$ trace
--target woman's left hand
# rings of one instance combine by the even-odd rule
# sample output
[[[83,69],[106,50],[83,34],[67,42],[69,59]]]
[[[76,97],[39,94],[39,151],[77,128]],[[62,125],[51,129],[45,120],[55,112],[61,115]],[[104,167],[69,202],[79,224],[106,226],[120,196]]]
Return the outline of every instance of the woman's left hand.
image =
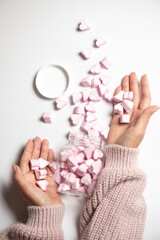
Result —
[[[36,180],[34,172],[30,170],[30,168],[29,163],[30,159],[37,159],[41,157],[42,158],[49,161],[50,162],[54,161],[54,153],[52,149],[49,149],[49,143],[46,139],[41,142],[41,138],[37,137],[33,140],[35,141],[29,140],[27,142],[20,162],[20,166],[14,164],[13,166],[14,176],[17,183],[21,191],[24,198],[28,205],[45,206],[52,206],[50,205],[61,203],[61,199],[59,193],[57,193],[57,186],[52,176],[48,176],[53,174],[53,172],[47,166],[47,174],[46,181],[47,179],[49,185],[48,186],[46,192],[42,191],[36,184]]]

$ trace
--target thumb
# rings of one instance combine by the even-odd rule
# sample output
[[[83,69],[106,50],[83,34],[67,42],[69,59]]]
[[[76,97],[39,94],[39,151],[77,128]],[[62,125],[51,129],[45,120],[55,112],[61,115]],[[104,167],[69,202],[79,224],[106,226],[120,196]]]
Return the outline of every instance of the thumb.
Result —
[[[151,117],[159,108],[157,105],[152,105],[154,106],[150,106],[148,107],[144,110],[143,111],[138,118],[135,124],[135,127],[139,129],[140,131],[140,132],[144,133],[148,124],[149,121]]]
[[[21,188],[23,188],[25,185],[25,181],[23,175],[19,166],[15,164],[13,164],[12,169],[13,167],[14,177],[17,183],[20,187]]]

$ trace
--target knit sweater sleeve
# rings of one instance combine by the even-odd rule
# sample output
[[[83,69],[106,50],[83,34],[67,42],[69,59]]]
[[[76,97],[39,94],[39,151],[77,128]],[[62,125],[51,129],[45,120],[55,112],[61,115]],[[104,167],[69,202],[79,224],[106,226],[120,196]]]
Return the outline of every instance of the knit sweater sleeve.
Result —
[[[146,205],[142,194],[146,183],[146,178],[144,172],[137,167],[137,159],[139,151],[137,148],[127,148],[114,144],[105,146],[106,164],[100,176],[95,190],[92,196],[83,209],[80,219],[80,224],[81,240],[95,240],[99,239],[116,240],[138,240],[142,239],[146,214]]]
[[[20,222],[9,226],[6,229],[0,236],[0,240],[7,240],[11,239],[18,240],[24,239],[22,240],[60,240],[64,239],[63,236],[62,225],[62,221],[64,213],[64,204],[56,204],[51,206],[45,207],[29,206],[28,209],[28,218],[26,222],[27,223],[24,223]]]

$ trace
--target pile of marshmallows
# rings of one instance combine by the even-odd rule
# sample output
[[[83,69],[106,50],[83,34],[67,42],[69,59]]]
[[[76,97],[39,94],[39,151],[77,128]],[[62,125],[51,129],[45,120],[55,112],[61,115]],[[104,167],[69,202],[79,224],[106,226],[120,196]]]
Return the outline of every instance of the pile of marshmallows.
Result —
[[[54,175],[54,179],[59,185],[58,190],[59,192],[63,192],[68,191],[77,195],[79,193],[91,196],[92,193],[94,189],[96,182],[97,179],[103,168],[103,152],[99,149],[96,148],[95,145],[90,143],[89,145],[85,147],[80,145],[75,147],[76,146],[64,150],[60,153],[58,162],[53,162],[49,165],[55,173]]]

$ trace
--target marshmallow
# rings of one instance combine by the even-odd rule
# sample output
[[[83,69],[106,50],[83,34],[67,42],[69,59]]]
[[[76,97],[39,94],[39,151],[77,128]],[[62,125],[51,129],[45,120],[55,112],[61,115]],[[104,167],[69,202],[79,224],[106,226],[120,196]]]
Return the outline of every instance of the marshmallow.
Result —
[[[48,181],[44,180],[39,180],[41,181],[37,181],[36,184],[44,191],[48,190],[47,189],[48,183]]]
[[[46,123],[52,123],[52,113],[50,112],[45,112],[43,115],[43,121]]]
[[[68,102],[65,100],[61,98],[57,98],[56,101],[57,106],[56,104],[57,109],[61,109],[66,106]]]
[[[123,99],[126,100],[124,99],[133,100],[133,91],[128,91],[130,92],[124,92]]]
[[[60,172],[56,172],[54,175],[54,179],[56,183],[60,184],[61,182],[61,173]]]
[[[58,188],[59,193],[60,192],[64,192],[70,190],[70,186],[65,183],[61,183]]]
[[[119,91],[114,97],[113,95],[113,100],[117,102],[122,102],[123,100],[124,91],[123,90]]]
[[[90,145],[90,146],[85,148],[84,151],[84,152],[86,159],[92,159],[94,149],[95,149],[94,145]]]
[[[37,180],[44,179],[46,178],[47,172],[46,170],[37,170],[36,169],[35,174]]]
[[[99,137],[99,132],[93,129],[89,129],[88,132],[88,136],[91,137]]]
[[[76,190],[81,187],[81,183],[80,178],[76,178],[75,182],[72,184],[72,189],[75,189]]]
[[[92,88],[97,87],[101,84],[101,82],[99,78],[97,77],[96,77],[92,79],[91,86]]]
[[[80,114],[72,114],[71,118],[73,125],[78,125],[82,117],[82,115]]]
[[[31,159],[30,162],[31,170],[38,170],[39,168],[39,163],[38,159]]]
[[[85,187],[83,186],[82,186],[78,188],[78,191],[82,193],[85,193],[86,191]]]
[[[87,111],[86,121],[88,122],[92,122],[96,120],[97,120],[97,118],[95,114],[96,113],[88,112]]]
[[[89,98],[89,99],[94,102],[98,102],[102,100],[101,99],[96,90],[92,91],[92,92]]]
[[[71,146],[71,150],[74,154],[78,154],[79,153],[79,149],[77,147],[73,146],[72,148]]]
[[[68,183],[73,184],[74,183],[76,179],[76,175],[75,174],[70,172],[70,173],[67,174],[65,178]]]
[[[103,46],[107,43],[106,40],[105,40],[101,37],[97,37],[95,42],[95,46],[99,48]]]
[[[40,158],[38,159],[39,163],[39,168],[42,169],[46,167],[46,166],[50,164],[50,162],[43,159],[44,158]]]
[[[88,76],[83,79],[82,80],[82,86],[87,87],[91,87],[91,85],[93,77],[89,76]]]
[[[62,169],[67,169],[68,167],[66,163],[67,162],[62,162],[61,161],[60,166]]]
[[[102,158],[104,154],[103,153],[101,150],[97,149],[95,149],[93,155],[93,157],[96,161],[98,158]]]
[[[60,164],[54,161],[50,163],[49,166],[53,173],[56,171],[60,170]]]
[[[97,176],[101,173],[102,169],[102,161],[99,159],[96,161],[90,166],[89,171],[91,173]]]
[[[85,163],[89,168],[95,161],[93,159],[89,159],[85,161]]]
[[[127,113],[131,112],[133,108],[134,104],[131,100],[126,100],[128,99],[124,100],[121,104],[123,108],[124,108]]]
[[[87,20],[82,20],[78,27],[79,30],[81,31],[85,31],[90,29],[90,27],[86,21]]]
[[[79,154],[70,156],[68,159],[68,163],[70,167],[77,165],[78,163],[82,163],[84,158],[84,154],[82,153]]]
[[[99,77],[102,83],[102,84],[107,85],[109,84],[111,77],[112,76],[106,75],[102,75]]]
[[[120,116],[120,123],[129,123],[130,121],[130,115],[128,114],[124,114]]]
[[[74,166],[72,166],[71,165],[70,170],[74,173],[78,170],[79,166],[78,164]]]
[[[63,178],[67,178],[66,177],[69,172],[68,170],[63,169],[60,173]]]
[[[99,62],[98,64],[94,65],[90,70],[91,73],[95,75],[102,73],[101,72],[101,66]]]
[[[109,134],[110,128],[111,127],[107,127],[105,128],[101,131],[101,135],[106,139],[107,139]]]
[[[77,106],[76,108],[75,106],[73,113],[75,114],[79,114],[84,115],[85,111],[84,110],[84,106]]]
[[[82,98],[84,102],[88,100],[91,93],[91,91],[86,89],[82,90]]]
[[[115,105],[114,108],[114,113],[116,113],[122,115],[123,113],[123,108],[121,104],[122,103],[119,103]]]
[[[90,185],[92,181],[91,175],[88,173],[86,173],[81,179],[81,183],[86,185]]]
[[[72,94],[72,98],[73,104],[75,104],[79,102],[80,100],[81,102],[82,97],[82,93],[80,92],[76,92]]]
[[[101,96],[104,96],[105,94],[108,90],[108,86],[103,84],[100,84],[98,87],[99,92]]]
[[[83,122],[81,126],[81,128],[87,131],[91,128],[91,126],[89,122]]]
[[[77,174],[80,176],[85,176],[83,175],[87,172],[88,166],[86,164],[82,163],[79,167],[77,171]]]
[[[113,98],[113,93],[111,92],[107,93],[104,95],[104,97],[107,101],[112,102]]]
[[[67,161],[68,157],[72,155],[73,153],[74,152],[69,149],[65,149],[67,150],[64,150],[60,153],[61,161]]]
[[[92,53],[91,49],[87,48],[88,49],[83,49],[80,53],[83,58],[87,60],[88,59],[91,57],[91,53]]]
[[[104,58],[100,61],[101,66],[106,69],[109,69],[111,66],[112,64],[106,57]]]
[[[86,111],[92,112],[96,112],[95,105],[95,103],[91,101],[85,106]]]

